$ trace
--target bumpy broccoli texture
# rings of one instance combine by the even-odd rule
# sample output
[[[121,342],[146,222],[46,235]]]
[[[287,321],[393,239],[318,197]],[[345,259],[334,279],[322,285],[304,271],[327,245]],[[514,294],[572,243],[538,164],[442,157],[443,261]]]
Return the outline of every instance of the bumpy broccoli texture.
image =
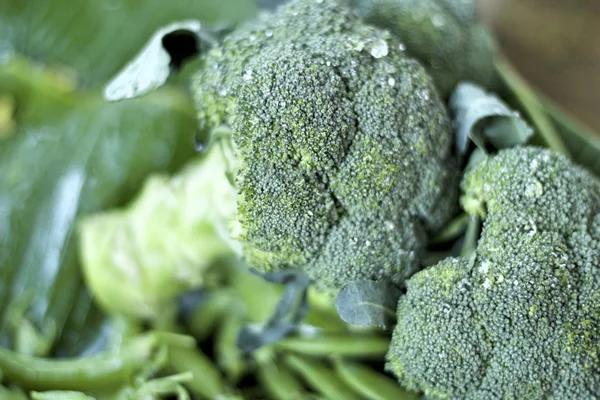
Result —
[[[421,61],[433,77],[439,91],[443,97],[448,96],[460,80],[468,80],[489,88],[494,84],[494,64],[495,42],[485,26],[479,23],[477,10],[474,0],[349,0],[354,4],[366,21],[380,27],[388,29],[404,43],[409,54]]]
[[[463,182],[467,211],[486,215],[485,222],[475,255],[469,260],[453,258],[418,273],[407,282],[407,294],[399,302],[398,319],[388,357],[388,367],[407,388],[422,390],[434,399],[595,399],[600,397],[600,184],[597,178],[560,155],[536,148],[516,148],[503,151],[468,170]]]
[[[420,64],[404,55],[397,40],[384,31],[366,25],[347,7],[337,0],[297,0],[285,5],[256,22],[237,29],[205,57],[205,67],[195,78],[194,89],[200,124],[203,129],[227,125],[232,129],[237,161],[235,183],[238,194],[237,217],[240,231],[236,238],[243,243],[245,258],[259,270],[299,267],[305,269],[321,289],[338,289],[353,279],[387,279],[400,284],[418,268],[420,255],[429,234],[441,227],[454,211],[458,189],[458,172],[451,154],[451,131],[448,117],[429,77]]]

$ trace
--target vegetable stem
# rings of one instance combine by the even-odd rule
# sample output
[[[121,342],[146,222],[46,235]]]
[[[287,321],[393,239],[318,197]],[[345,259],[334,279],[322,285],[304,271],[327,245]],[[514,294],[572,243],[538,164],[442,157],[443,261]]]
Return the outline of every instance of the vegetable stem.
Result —
[[[380,357],[387,352],[389,344],[389,339],[383,336],[369,335],[329,334],[322,334],[310,338],[294,337],[288,338],[275,343],[273,346],[276,350],[287,352],[288,351],[313,356],[328,356],[332,355],[362,357]]]
[[[220,373],[210,359],[197,349],[191,351],[187,349],[173,347],[168,349],[168,364],[175,372],[180,373],[189,372],[194,376],[187,384],[193,393],[201,398],[214,399],[225,394],[227,390]]]
[[[69,359],[46,359],[18,353],[5,348],[0,348],[0,368],[3,372],[6,381],[16,384],[24,388],[36,390],[81,390],[85,391],[115,387],[128,382],[135,372],[141,370],[151,362],[159,344],[167,343],[178,346],[187,345],[186,341],[176,335],[154,332],[137,338],[115,351],[108,351],[102,354],[93,356]]]
[[[563,141],[545,112],[543,106],[534,91],[519,75],[512,65],[505,58],[501,57],[496,60],[496,68],[505,83],[514,94],[535,125],[540,136],[546,143],[550,149],[569,156],[569,152]]]

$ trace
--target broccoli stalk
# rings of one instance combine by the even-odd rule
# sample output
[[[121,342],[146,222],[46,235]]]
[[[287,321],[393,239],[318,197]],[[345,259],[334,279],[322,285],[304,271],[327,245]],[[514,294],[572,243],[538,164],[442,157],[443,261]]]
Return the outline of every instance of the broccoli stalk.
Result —
[[[408,389],[421,390],[434,399],[597,399],[600,391],[600,180],[559,154],[536,148],[506,149],[468,169],[463,181],[464,197],[467,212],[486,218],[476,251],[470,260],[451,258],[414,275],[407,283],[407,294],[399,300],[397,323],[388,355],[388,367]]]

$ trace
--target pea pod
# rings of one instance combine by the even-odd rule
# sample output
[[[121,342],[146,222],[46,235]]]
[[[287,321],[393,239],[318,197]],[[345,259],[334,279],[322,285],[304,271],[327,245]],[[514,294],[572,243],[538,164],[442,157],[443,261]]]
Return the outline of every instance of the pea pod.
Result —
[[[389,344],[389,339],[383,336],[369,335],[331,334],[327,333],[308,337],[291,337],[278,342],[273,345],[275,349],[282,351],[291,351],[296,353],[314,356],[328,356],[333,355],[355,357],[365,357],[378,358],[382,356],[387,352]]]
[[[236,384],[239,380],[246,367],[246,363],[244,359],[244,355],[237,344],[238,335],[242,327],[246,323],[245,316],[243,311],[242,304],[234,304],[229,311],[223,320],[216,334],[215,351],[215,357],[218,365],[225,373],[228,379],[231,383]]]
[[[53,359],[41,358],[15,352],[4,348],[0,348],[0,368],[3,373],[5,381],[18,385],[23,388],[35,390],[66,390],[81,391],[104,390],[128,383],[134,373],[142,372],[155,362],[155,358],[161,353],[156,351],[166,346],[185,347],[189,349],[194,340],[185,336],[159,332],[153,332],[132,339],[121,348],[104,352],[94,356],[65,359]]]
[[[347,361],[340,358],[336,358],[334,363],[336,372],[345,383],[359,393],[366,399],[371,400],[418,400],[419,396],[417,394],[405,391],[398,383],[397,381],[383,374],[376,372],[370,367]]]
[[[53,391],[37,392],[33,391],[31,395],[32,400],[95,400],[95,398],[87,395],[81,392],[67,391]]]
[[[10,389],[4,386],[0,385],[0,399],[7,400],[28,400],[27,396],[20,390],[18,389]],[[0,382],[2,377],[0,372]]]
[[[234,293],[226,289],[216,290],[206,293],[206,298],[192,310],[183,317],[185,326],[189,331],[198,341],[202,341],[208,338],[208,337],[227,313],[236,300]]]
[[[343,399],[346,400],[357,400],[361,398],[356,395],[352,389],[347,386],[345,382],[340,379],[331,369],[321,362],[307,357],[296,356],[291,354],[284,357],[284,361],[289,367],[300,375],[306,381],[308,385],[328,399],[333,400]]]
[[[0,347],[0,366],[7,381],[28,389],[41,390],[84,390],[103,389],[107,387],[115,387],[127,382],[132,372],[145,366],[152,356],[156,346],[156,339],[152,337],[143,337],[130,344],[120,351],[111,351],[95,356],[70,359],[45,359],[17,353]]]
[[[168,349],[168,363],[171,369],[178,373],[189,372],[192,374],[192,379],[187,384],[194,394],[203,398],[214,399],[225,394],[227,390],[220,373],[209,358],[197,349],[191,351],[177,347],[173,347]]]
[[[300,399],[304,392],[304,389],[302,385],[288,367],[284,365],[276,364],[274,360],[269,358],[264,360],[259,361],[257,373],[257,377],[262,386],[269,392],[273,399],[278,400]]]

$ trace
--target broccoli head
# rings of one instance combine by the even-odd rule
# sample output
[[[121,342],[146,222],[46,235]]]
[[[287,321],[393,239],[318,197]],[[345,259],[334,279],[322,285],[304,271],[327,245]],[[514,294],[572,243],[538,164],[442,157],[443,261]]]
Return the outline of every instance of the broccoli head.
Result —
[[[429,233],[441,227],[454,211],[458,189],[458,170],[451,154],[451,131],[448,116],[427,74],[420,64],[404,55],[400,43],[386,32],[366,25],[347,7],[337,0],[296,0],[235,31],[204,57],[205,66],[194,79],[194,89],[200,124],[203,129],[213,129],[223,125],[230,126],[237,161],[233,173],[237,196],[238,239],[243,245],[243,253],[251,264],[264,271],[292,266],[305,269],[321,289],[338,289],[353,279],[387,279],[400,284],[417,269],[421,252]]]
[[[496,46],[491,34],[479,21],[476,6],[474,0],[350,0],[367,22],[386,29],[399,37],[406,46],[408,53],[421,61],[433,77],[440,94],[445,97],[449,95],[459,81],[464,80],[472,81],[486,87],[493,85],[494,77],[494,66],[493,62]]]
[[[503,151],[468,169],[463,182],[466,210],[486,217],[476,251],[470,260],[451,258],[414,275],[407,283],[407,293],[399,302],[398,319],[388,356],[388,367],[404,385],[438,399],[593,399],[600,397],[600,180],[561,155],[537,148],[517,148]]]

